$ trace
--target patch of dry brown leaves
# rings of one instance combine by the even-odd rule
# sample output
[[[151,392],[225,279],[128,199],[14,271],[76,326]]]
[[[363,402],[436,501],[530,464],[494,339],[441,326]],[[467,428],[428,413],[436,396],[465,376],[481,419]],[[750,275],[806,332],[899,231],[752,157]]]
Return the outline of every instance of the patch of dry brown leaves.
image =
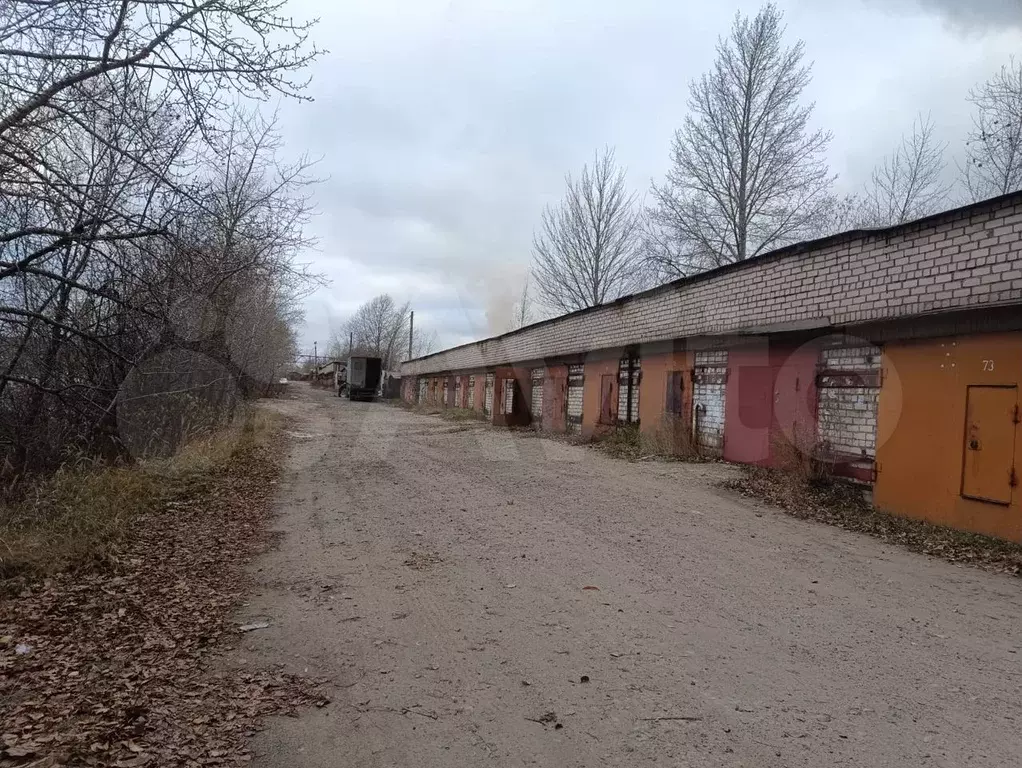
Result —
[[[109,566],[84,572],[63,573],[1,599],[0,612],[0,766],[200,766],[240,764],[252,759],[245,742],[266,714],[291,714],[300,706],[324,703],[316,685],[275,670],[244,672],[231,669],[221,655],[239,636],[231,615],[247,589],[246,562],[268,546],[267,522],[274,479],[280,468],[268,447],[255,445],[240,450],[223,468],[171,492],[172,499],[162,511],[140,516]]]
[[[972,565],[986,570],[1018,576],[1022,574],[1022,545],[986,536],[970,533],[890,514],[873,507],[864,495],[862,487],[842,481],[804,482],[783,471],[744,466],[741,478],[725,481],[722,486],[745,496],[765,501],[780,508],[795,518],[814,520],[848,530],[869,534],[888,543],[903,546],[913,551],[944,559],[952,563]]]

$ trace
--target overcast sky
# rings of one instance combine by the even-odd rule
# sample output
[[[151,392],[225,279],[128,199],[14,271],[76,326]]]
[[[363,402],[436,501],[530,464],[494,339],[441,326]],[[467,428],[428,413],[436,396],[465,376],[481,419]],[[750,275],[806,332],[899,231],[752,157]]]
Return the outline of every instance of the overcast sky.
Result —
[[[417,327],[436,330],[444,347],[505,331],[529,263],[532,230],[544,205],[561,197],[564,172],[580,168],[599,146],[613,145],[633,187],[643,193],[666,172],[670,139],[684,116],[689,82],[712,66],[716,37],[727,33],[736,9],[754,15],[760,2],[712,3],[680,0],[291,0],[293,15],[321,18],[314,37],[329,53],[312,68],[311,103],[283,104],[281,125],[289,152],[322,158],[317,174],[325,180],[314,192],[319,213],[309,228],[320,244],[305,259],[331,282],[307,300],[303,348],[318,340],[321,353],[344,319],[362,302],[383,291],[413,304]],[[777,3],[785,10],[789,41],[804,39],[815,77],[805,99],[816,102],[815,123],[834,132],[829,159],[843,192],[862,186],[877,159],[890,152],[920,110],[929,112],[956,154],[971,121],[966,92],[1022,49],[1022,0],[788,0]]]

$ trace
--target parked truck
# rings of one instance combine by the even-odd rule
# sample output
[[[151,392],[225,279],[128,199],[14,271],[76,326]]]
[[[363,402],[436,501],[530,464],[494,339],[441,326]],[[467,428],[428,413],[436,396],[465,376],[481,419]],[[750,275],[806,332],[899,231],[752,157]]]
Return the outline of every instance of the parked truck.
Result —
[[[375,396],[381,380],[382,370],[382,360],[377,357],[358,357],[349,357],[346,372],[346,391],[349,400],[372,400]]]

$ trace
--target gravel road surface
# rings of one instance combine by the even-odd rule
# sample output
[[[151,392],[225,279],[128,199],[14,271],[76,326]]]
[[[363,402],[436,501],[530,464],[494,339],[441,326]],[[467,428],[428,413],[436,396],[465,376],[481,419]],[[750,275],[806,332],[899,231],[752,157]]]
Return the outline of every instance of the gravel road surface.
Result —
[[[714,488],[729,466],[623,462],[561,441],[514,435],[482,425],[454,423],[380,404],[355,404],[294,383],[292,397],[269,405],[291,416],[292,446],[279,492],[280,546],[251,565],[260,586],[238,621],[267,620],[271,627],[246,634],[235,660],[241,664],[283,663],[292,670],[330,679],[331,704],[293,719],[274,718],[254,742],[260,768],[456,768],[482,766],[898,766],[1016,766],[1022,759],[1022,582],[908,553],[855,534],[791,518]]]

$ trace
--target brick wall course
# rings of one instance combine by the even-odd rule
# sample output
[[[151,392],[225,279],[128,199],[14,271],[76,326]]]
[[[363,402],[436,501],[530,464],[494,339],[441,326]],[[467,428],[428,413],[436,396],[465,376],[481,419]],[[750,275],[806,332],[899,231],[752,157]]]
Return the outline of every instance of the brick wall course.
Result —
[[[501,336],[403,363],[402,374],[411,375],[470,369],[688,337],[766,329],[779,322],[804,322],[839,326],[896,319],[924,313],[1022,303],[1022,194],[1015,194],[888,230],[852,233],[785,249],[731,268],[726,268]]]

